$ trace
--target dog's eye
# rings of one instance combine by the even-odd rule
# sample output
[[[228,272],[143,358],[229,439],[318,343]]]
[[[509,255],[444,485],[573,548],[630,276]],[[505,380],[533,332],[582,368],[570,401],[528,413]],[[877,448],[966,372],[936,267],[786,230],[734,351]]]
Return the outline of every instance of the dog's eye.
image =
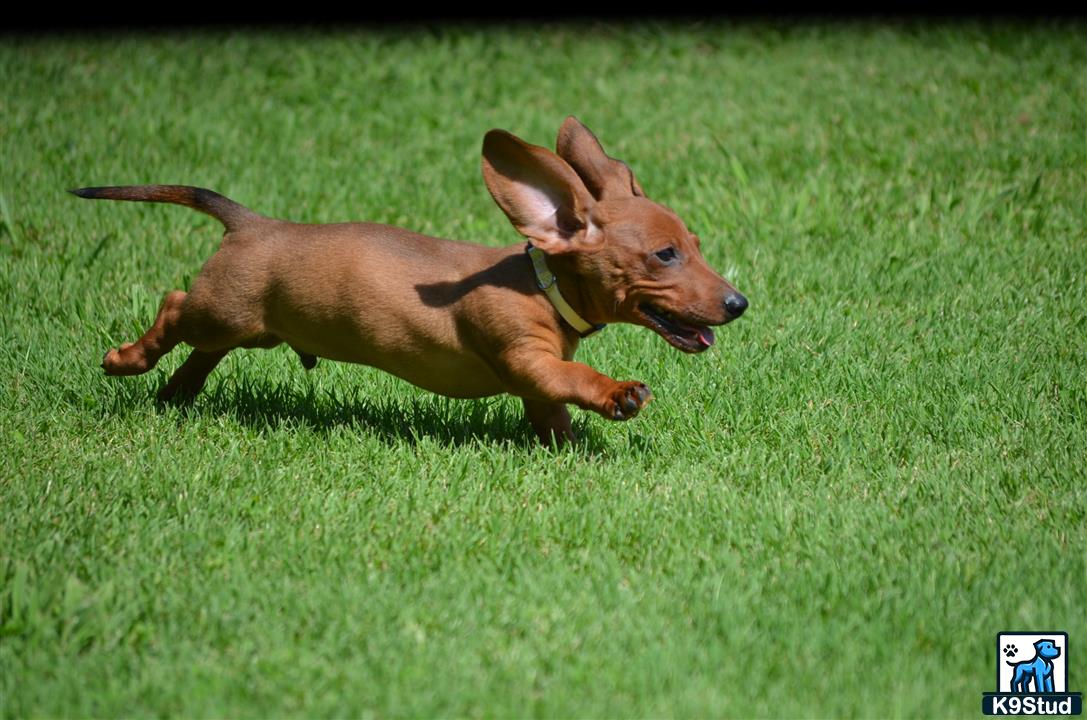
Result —
[[[654,253],[655,257],[665,264],[671,264],[677,257],[676,250],[670,246]]]

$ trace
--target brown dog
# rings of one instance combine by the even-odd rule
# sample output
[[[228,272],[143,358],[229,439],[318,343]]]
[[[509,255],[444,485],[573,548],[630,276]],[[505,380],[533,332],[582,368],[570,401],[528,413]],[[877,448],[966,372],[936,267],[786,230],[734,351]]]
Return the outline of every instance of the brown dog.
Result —
[[[648,199],[626,164],[606,155],[594,135],[572,116],[559,129],[557,154],[496,129],[484,138],[482,171],[493,198],[530,243],[500,249],[424,236],[391,226],[361,223],[310,225],[265,218],[212,191],[180,185],[88,188],[71,191],[79,197],[174,203],[200,210],[220,220],[227,229],[220,247],[193,281],[190,292],[168,292],[152,327],[137,341],[106,352],[102,365],[108,375],[131,375],[145,373],[181,341],[195,348],[158,394],[162,400],[191,398],[201,390],[209,373],[231,349],[291,345],[308,369],[320,357],[375,366],[428,390],[451,397],[472,398],[508,393],[522,398],[527,418],[542,442],[573,440],[567,402],[617,421],[632,418],[653,397],[644,383],[616,381],[572,359],[580,339],[612,321],[647,325],[683,352],[702,352],[715,341],[710,326],[727,323],[744,312],[748,301],[707,265],[699,250],[699,240],[671,210]]]

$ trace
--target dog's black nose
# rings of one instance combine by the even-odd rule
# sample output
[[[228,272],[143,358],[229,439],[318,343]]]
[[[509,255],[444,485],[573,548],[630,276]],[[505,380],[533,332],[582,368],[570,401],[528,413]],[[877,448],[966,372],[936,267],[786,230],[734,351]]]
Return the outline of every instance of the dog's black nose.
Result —
[[[748,306],[748,301],[742,294],[735,292],[727,296],[724,301],[725,309],[733,319],[742,315]]]

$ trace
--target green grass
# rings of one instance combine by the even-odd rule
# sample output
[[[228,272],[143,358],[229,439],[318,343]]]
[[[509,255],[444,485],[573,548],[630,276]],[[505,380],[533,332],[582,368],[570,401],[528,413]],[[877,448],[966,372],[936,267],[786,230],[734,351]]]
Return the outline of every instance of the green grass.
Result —
[[[0,44],[0,506],[0,715],[7,717],[831,716],[978,717],[981,692],[994,689],[995,632],[1008,629],[1065,629],[1071,637],[1071,690],[1087,690],[1087,482],[1087,34],[1083,26],[855,26],[610,26],[4,39]],[[182,357],[179,352],[143,378],[104,378],[97,364],[103,351],[142,332],[165,291],[186,286],[221,237],[217,222],[182,208],[79,201],[63,191],[77,185],[176,182],[208,186],[267,214],[304,221],[372,220],[495,245],[520,241],[487,194],[479,174],[480,139],[493,126],[546,145],[570,112],[594,128],[609,152],[630,162],[648,194],[676,209],[703,238],[705,255],[751,299],[751,309],[703,356],[683,356],[647,330],[618,325],[584,343],[578,358],[617,378],[646,381],[658,399],[638,419],[621,425],[579,412],[580,444],[557,452],[533,447],[514,399],[441,400],[371,369],[325,362],[306,374],[288,349],[233,352],[191,409],[159,408],[152,396]]]

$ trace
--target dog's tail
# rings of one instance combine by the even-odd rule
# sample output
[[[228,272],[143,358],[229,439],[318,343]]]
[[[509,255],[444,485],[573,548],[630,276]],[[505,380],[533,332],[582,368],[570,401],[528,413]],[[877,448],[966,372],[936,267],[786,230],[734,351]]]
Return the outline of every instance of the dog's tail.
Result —
[[[260,215],[214,191],[197,187],[177,185],[142,185],[135,186],[90,187],[68,190],[73,194],[83,198],[168,203],[183,205],[197,210],[216,218],[230,231],[236,230],[251,221],[258,219]]]

